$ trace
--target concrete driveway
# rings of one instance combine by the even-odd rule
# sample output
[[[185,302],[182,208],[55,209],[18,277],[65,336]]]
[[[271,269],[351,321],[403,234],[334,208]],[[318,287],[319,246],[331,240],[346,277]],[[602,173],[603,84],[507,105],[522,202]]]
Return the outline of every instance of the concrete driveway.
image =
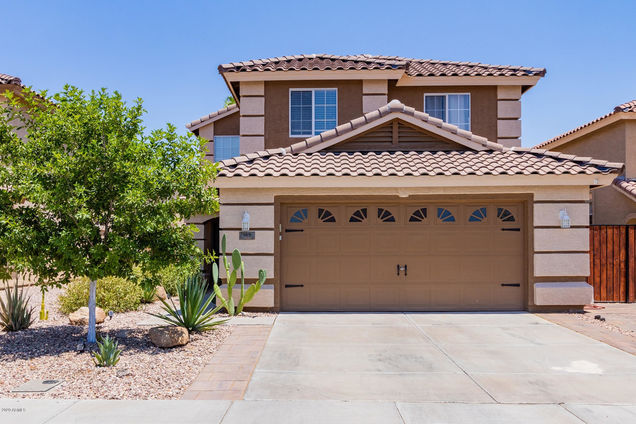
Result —
[[[307,313],[279,315],[249,384],[243,400],[115,401],[0,400],[0,423],[92,423],[97,416],[102,423],[133,424],[183,423],[245,424],[292,423],[331,424],[339,423],[390,424],[442,423],[455,424],[509,423],[524,424],[614,424],[636,423],[636,356],[617,349],[527,313],[430,313],[384,314]]]

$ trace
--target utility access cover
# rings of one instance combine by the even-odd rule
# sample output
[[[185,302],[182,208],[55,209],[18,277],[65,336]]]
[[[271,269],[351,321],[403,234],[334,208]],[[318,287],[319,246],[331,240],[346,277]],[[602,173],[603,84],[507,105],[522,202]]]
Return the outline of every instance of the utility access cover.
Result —
[[[63,382],[62,380],[32,380],[12,390],[12,392],[46,392],[55,387]]]

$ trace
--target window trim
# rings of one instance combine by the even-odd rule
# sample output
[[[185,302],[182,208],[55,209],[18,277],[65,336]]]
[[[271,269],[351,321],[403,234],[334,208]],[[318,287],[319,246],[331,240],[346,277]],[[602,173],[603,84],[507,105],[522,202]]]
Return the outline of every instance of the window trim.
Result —
[[[338,124],[338,87],[319,87],[317,88],[290,88],[288,98],[288,134],[290,138],[302,138],[304,139],[312,137],[315,135],[315,90],[336,90],[336,127]],[[291,93],[294,91],[312,91],[312,129],[310,135],[292,135],[291,130]]]
[[[467,92],[449,92],[445,93],[424,93],[424,99],[423,110],[426,114],[426,96],[445,96],[446,100],[445,101],[445,113],[448,120],[449,112],[448,106],[449,105],[448,98],[449,95],[467,95],[469,99],[468,122],[468,127],[467,131],[471,131],[472,123],[472,100],[471,93]],[[443,121],[452,125],[457,125],[451,123],[447,121]]]

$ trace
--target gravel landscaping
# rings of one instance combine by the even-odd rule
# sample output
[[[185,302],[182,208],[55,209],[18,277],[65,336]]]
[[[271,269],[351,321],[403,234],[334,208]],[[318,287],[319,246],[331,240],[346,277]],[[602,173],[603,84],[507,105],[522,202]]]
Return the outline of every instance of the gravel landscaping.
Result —
[[[144,312],[161,312],[161,302],[145,305],[138,311],[116,314],[98,327],[98,334],[109,335],[116,338],[122,350],[120,362],[113,368],[96,368],[89,352],[77,352],[77,346],[86,340],[86,327],[68,325],[68,317],[60,312],[57,303],[57,297],[62,291],[58,289],[51,289],[46,296],[46,304],[49,314],[49,321],[38,321],[28,330],[10,333],[0,331],[0,398],[125,399],[179,399],[185,390],[231,332],[231,326],[221,326],[202,334],[193,334],[187,345],[170,349],[160,349],[151,344],[147,334],[150,327],[137,325],[151,317]],[[65,380],[62,384],[45,393],[12,393],[11,390],[32,379],[49,380]],[[35,315],[39,316],[41,295],[39,289],[33,287],[26,289],[31,296],[31,303],[36,308]]]

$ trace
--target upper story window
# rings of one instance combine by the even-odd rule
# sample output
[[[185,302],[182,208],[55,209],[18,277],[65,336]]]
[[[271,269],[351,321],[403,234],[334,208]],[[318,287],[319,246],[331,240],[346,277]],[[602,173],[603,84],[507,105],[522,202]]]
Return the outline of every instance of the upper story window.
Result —
[[[426,94],[424,100],[426,113],[465,130],[470,130],[470,94]]]
[[[231,158],[240,155],[240,136],[214,136],[214,160],[218,162],[219,161]]]
[[[309,137],[334,128],[337,126],[337,89],[290,89],[290,137]]]

